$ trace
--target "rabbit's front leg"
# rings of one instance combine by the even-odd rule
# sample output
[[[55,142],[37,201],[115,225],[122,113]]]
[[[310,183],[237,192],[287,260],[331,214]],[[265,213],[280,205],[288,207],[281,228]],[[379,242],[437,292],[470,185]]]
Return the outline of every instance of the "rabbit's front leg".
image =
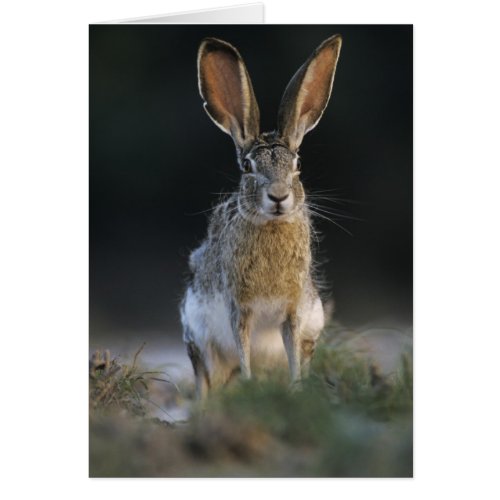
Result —
[[[241,374],[244,379],[251,379],[250,354],[250,339],[252,315],[249,309],[240,307],[233,303],[232,308],[232,327],[239,357]]]
[[[292,384],[300,381],[301,376],[300,359],[301,347],[300,342],[299,321],[296,313],[290,313],[282,327],[282,336],[288,360],[291,382]]]

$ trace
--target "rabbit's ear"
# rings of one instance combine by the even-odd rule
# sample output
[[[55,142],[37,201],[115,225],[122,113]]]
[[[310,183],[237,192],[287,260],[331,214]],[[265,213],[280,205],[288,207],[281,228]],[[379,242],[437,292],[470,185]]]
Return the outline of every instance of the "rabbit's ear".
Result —
[[[341,47],[342,40],[340,35],[334,35],[323,42],[300,68],[292,78],[283,95],[278,114],[278,132],[292,150],[298,149],[305,134],[314,128],[319,121],[328,103],[332,88],[335,71]]]
[[[206,38],[201,43],[198,54],[198,68],[199,90],[204,102],[205,109],[214,122],[225,132],[231,135],[238,148],[242,149],[250,144],[259,134],[259,110],[254,94],[250,78],[242,58],[236,48],[226,42],[213,38]]]

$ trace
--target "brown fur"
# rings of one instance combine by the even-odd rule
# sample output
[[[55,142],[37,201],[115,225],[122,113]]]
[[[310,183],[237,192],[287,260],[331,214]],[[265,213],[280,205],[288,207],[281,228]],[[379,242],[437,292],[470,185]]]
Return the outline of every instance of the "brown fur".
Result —
[[[285,297],[293,303],[297,303],[303,288],[311,259],[309,247],[309,227],[306,220],[300,218],[292,223],[271,221],[258,227],[242,218],[235,221],[235,236],[231,243],[232,251],[234,260],[226,263],[227,267],[226,271],[234,276],[229,280],[234,283],[235,294],[240,304],[246,304],[259,297],[266,298]]]

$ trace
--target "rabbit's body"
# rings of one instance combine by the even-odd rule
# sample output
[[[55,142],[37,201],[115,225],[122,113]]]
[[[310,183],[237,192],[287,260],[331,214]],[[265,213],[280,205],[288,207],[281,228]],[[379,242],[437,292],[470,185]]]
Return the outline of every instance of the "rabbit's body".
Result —
[[[190,263],[193,278],[187,291],[181,310],[185,343],[194,342],[205,355],[205,363],[211,374],[211,383],[224,382],[239,365],[238,349],[235,342],[231,317],[235,302],[241,307],[247,309],[252,317],[252,326],[250,334],[252,368],[273,368],[278,364],[286,366],[286,354],[280,330],[291,308],[298,311],[300,336],[306,345],[316,341],[323,327],[323,308],[310,273],[311,260],[309,219],[304,209],[288,222],[270,222],[258,225],[246,219],[235,209],[238,200],[234,194],[230,199],[216,207],[210,223],[207,240],[191,254]],[[290,240],[298,243],[290,246]]]
[[[299,179],[298,148],[304,135],[316,125],[328,101],[340,47],[340,37],[336,36],[325,41],[298,71],[287,88],[280,107],[277,132],[259,133],[259,112],[249,77],[241,57],[235,48],[221,40],[207,39],[201,44],[198,60],[200,88],[207,112],[217,125],[233,137],[242,174],[239,190],[215,208],[210,219],[207,238],[190,256],[191,278],[181,306],[181,317],[184,329],[184,338],[195,373],[198,397],[203,397],[210,386],[223,384],[238,370],[245,377],[250,377],[252,368],[276,369],[280,364],[288,364],[292,381],[300,380],[301,372],[306,372],[324,323],[323,307],[312,277],[311,225],[303,188]]]

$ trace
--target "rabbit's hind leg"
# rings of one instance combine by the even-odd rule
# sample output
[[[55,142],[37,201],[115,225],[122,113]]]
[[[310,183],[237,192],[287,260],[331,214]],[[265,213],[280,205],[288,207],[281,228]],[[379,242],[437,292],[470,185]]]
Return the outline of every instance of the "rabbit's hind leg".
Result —
[[[322,303],[320,297],[316,296],[307,308],[306,319],[301,329],[301,339],[300,343],[301,359],[301,370],[303,378],[309,376],[311,360],[314,354],[318,338],[319,338],[324,327],[324,312]]]
[[[188,355],[192,364],[195,376],[196,398],[201,401],[205,399],[211,386],[211,382],[209,373],[204,359],[197,345],[192,341],[186,343]]]
[[[316,341],[311,339],[303,339],[301,342],[301,372],[303,378],[308,378],[310,371],[310,366],[311,360],[315,350],[316,345]]]

